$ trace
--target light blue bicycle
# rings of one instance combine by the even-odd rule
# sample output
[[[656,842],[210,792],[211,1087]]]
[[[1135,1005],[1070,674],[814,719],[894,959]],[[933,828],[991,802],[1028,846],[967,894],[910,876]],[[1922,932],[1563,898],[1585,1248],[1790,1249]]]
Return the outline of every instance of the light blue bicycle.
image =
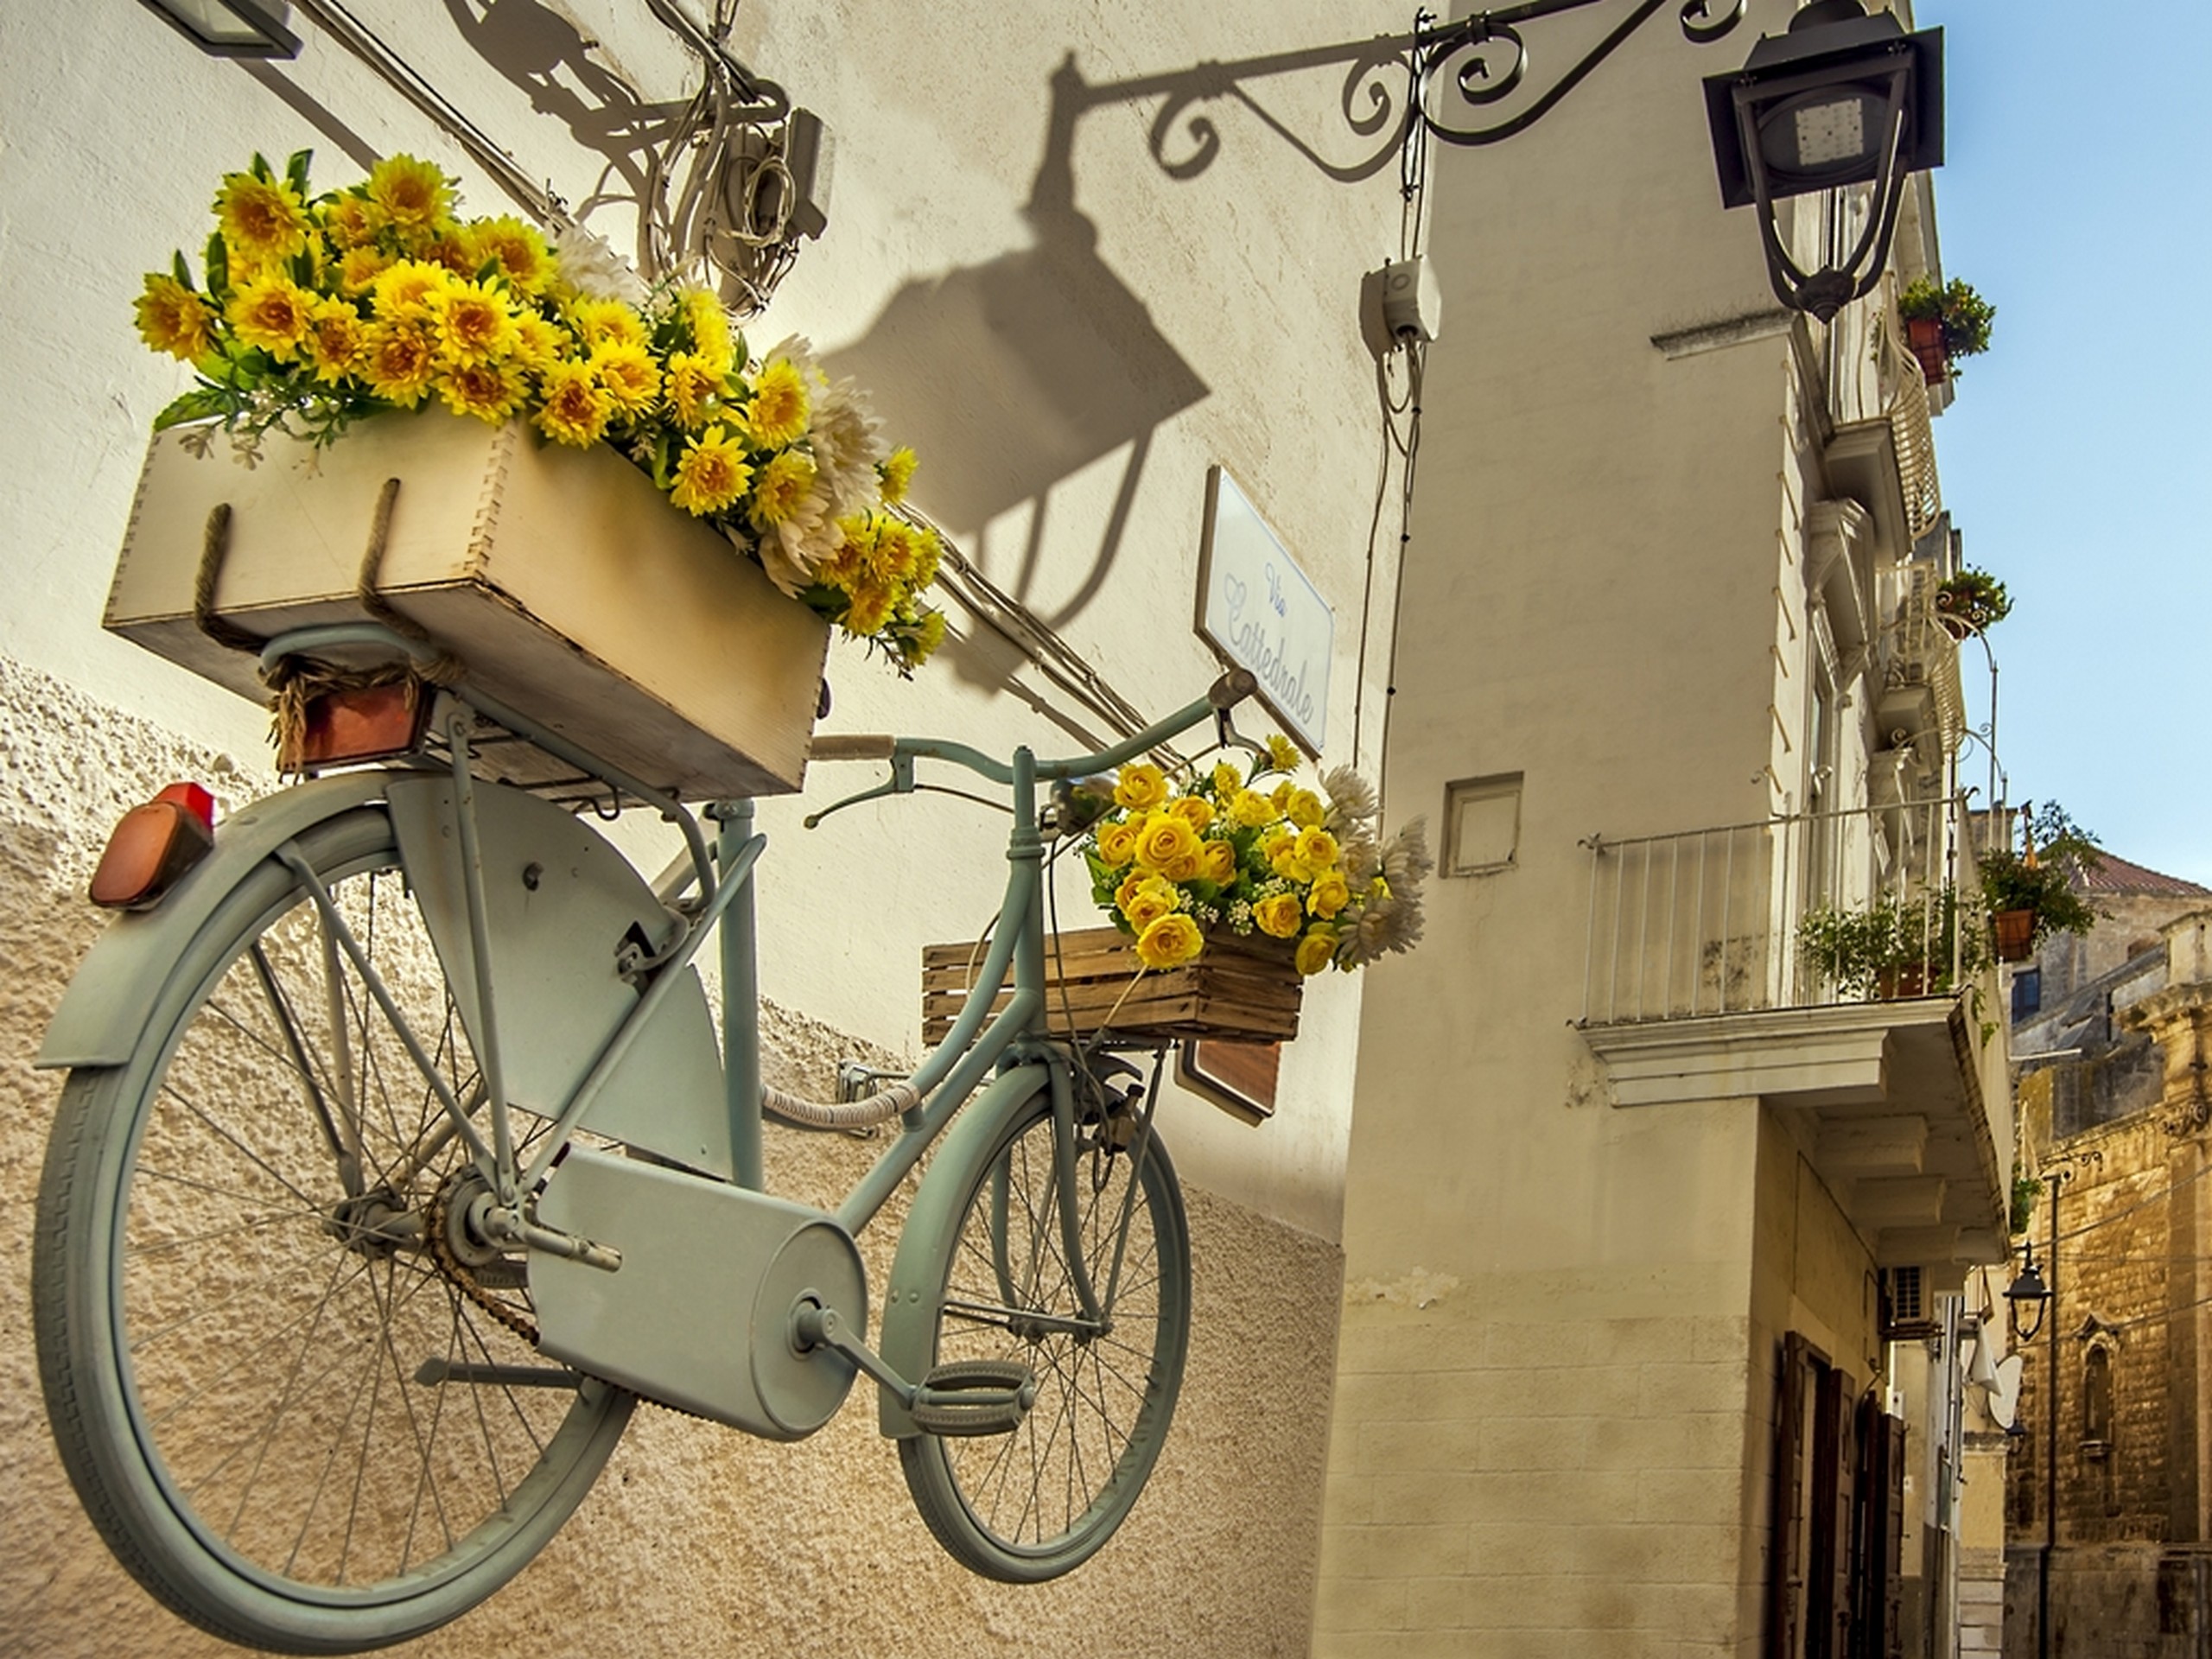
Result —
[[[710,804],[704,817],[480,695],[422,688],[430,714],[414,750],[379,767],[327,774],[234,814],[207,857],[144,912],[120,917],[86,960],[53,1021],[40,1063],[69,1068],[40,1192],[32,1280],[41,1376],[60,1454],[88,1513],[123,1564],[167,1606],[226,1639],[288,1651],[351,1652],[420,1635],[472,1608],[524,1567],[583,1499],[641,1396],[775,1440],[814,1433],[867,1372],[920,1514],[947,1550],[976,1573],[1019,1582],[1060,1575],[1093,1554],[1126,1516],[1160,1450],[1183,1372],[1190,1314],[1189,1245],[1178,1183],[1151,1121],[1154,1085],[1103,1040],[1080,1049],[1046,1035],[1046,838],[1078,828],[1065,787],[1040,805],[1039,788],[1103,771],[1212,720],[1252,690],[1240,673],[1167,720],[1104,752],[1052,762],[914,739],[823,739],[817,757],[888,760],[892,778],[866,795],[912,790],[920,760],[959,766],[1008,791],[1014,814],[1003,909],[964,1012],[913,1077],[859,1103],[817,1106],[768,1092],[769,1111],[819,1128],[898,1120],[881,1158],[833,1212],[764,1193],[752,893],[763,842],[743,802]],[[681,828],[688,850],[651,884],[583,817],[480,774],[479,753],[517,735]],[[932,1146],[876,1316],[853,1241]],[[419,649],[378,626],[353,624],[272,640],[266,658],[397,659]],[[719,925],[725,1042],[718,1046],[694,957]]]

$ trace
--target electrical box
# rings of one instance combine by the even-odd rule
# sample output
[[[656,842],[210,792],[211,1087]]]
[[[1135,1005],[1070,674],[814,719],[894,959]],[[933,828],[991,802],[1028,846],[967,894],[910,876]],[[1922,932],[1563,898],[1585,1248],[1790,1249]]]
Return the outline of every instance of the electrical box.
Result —
[[[1440,290],[1433,269],[1426,258],[1417,257],[1388,264],[1364,276],[1362,293],[1362,333],[1370,350],[1379,359],[1408,341],[1427,344],[1440,333]]]

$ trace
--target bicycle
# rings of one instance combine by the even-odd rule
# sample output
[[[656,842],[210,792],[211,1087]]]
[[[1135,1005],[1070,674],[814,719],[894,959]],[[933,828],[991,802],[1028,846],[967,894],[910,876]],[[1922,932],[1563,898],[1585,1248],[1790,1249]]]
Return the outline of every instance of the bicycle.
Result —
[[[817,758],[887,760],[889,779],[837,804],[913,790],[918,760],[954,764],[1009,791],[1014,817],[1002,911],[963,1012],[912,1077],[847,1105],[804,1103],[760,1087],[752,886],[763,846],[747,802],[691,809],[480,693],[422,685],[405,748],[372,769],[329,772],[232,815],[209,855],[144,914],[121,916],[88,957],[54,1016],[39,1064],[69,1067],[39,1193],[32,1281],[40,1373],[61,1459],[92,1520],[124,1566],[168,1608],[227,1640],[289,1651],[353,1652],[432,1630],[495,1593],[545,1545],[591,1488],[641,1397],[778,1440],[818,1430],[867,1375],[918,1512],[941,1545],[972,1571],[1015,1583],[1054,1578],[1088,1560],[1124,1520],[1160,1451],[1183,1371],[1190,1317],[1188,1236],[1176,1174],[1152,1122],[1158,1085],[1106,1039],[1077,1047],[1046,1033],[1046,831],[1072,829],[1071,781],[1109,769],[1212,718],[1224,743],[1251,677],[1235,672],[1178,714],[1100,753],[1052,762],[924,739],[820,738]],[[513,735],[677,825],[685,850],[651,884],[582,815],[480,776],[480,753]],[[833,1212],[767,1196],[760,1173],[764,1097],[770,1111],[815,1128],[899,1122],[882,1154]],[[428,650],[376,624],[293,632],[267,643],[264,663],[370,656],[423,664]],[[853,1240],[935,1144],[898,1245],[872,1346],[867,1277]],[[718,1046],[694,957],[720,926],[724,1037]]]

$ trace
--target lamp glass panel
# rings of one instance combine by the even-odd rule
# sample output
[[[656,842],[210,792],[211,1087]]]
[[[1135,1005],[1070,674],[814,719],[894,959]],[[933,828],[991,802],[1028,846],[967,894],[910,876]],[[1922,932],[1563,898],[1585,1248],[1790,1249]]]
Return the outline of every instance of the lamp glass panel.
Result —
[[[1783,100],[1758,118],[1759,143],[1763,158],[1778,183],[1804,185],[1847,182],[1871,176],[1878,163],[1878,148],[1887,128],[1887,100],[1860,86],[1808,92]]]

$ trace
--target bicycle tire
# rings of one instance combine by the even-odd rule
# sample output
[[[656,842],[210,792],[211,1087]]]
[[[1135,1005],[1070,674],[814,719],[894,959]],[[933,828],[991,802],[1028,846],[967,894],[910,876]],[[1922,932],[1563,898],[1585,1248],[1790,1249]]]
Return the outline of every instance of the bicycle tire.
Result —
[[[42,1389],[61,1459],[92,1522],[122,1564],[152,1595],[187,1620],[232,1642],[294,1653],[353,1653],[423,1634],[474,1607],[524,1567],[581,1503],[618,1441],[635,1401],[612,1385],[552,1369],[429,1251],[350,1243],[327,1225],[344,1189],[334,1144],[313,1104],[315,1086],[359,1149],[365,1189],[392,1173],[445,1115],[349,966],[332,975],[315,906],[292,873],[271,858],[242,878],[177,957],[131,1057],[121,1065],[75,1071],[64,1088],[39,1192],[32,1269],[34,1325]],[[389,820],[381,808],[350,808],[296,839],[463,1099],[474,1068],[449,993],[404,886]],[[455,1139],[397,1196],[417,1209],[465,1157]],[[527,1284],[488,1295],[527,1319]],[[511,1261],[484,1271],[510,1280],[527,1272]]]
[[[1038,1381],[1037,1400],[1020,1426],[1007,1434],[951,1438],[925,1433],[899,1440],[903,1471],[917,1509],[942,1547],[974,1573],[1005,1582],[1037,1583],[1068,1573],[1094,1554],[1127,1518],[1156,1461],[1172,1419],[1188,1346],[1191,1271],[1187,1224],[1174,1170],[1155,1133],[1146,1135],[1140,1159],[1100,1149],[1094,1124],[1078,1131],[1078,1227],[1082,1252],[1102,1296],[1108,1284],[1125,1213],[1127,1236],[1109,1332],[1085,1335],[1025,1317],[1043,1314],[1066,1323],[1077,1319],[1052,1176],[1053,1112],[1042,1092],[1016,1109],[983,1155],[962,1170],[931,1173],[963,1182],[959,1222],[938,1255],[934,1362],[941,1367],[987,1359],[1025,1362]]]

